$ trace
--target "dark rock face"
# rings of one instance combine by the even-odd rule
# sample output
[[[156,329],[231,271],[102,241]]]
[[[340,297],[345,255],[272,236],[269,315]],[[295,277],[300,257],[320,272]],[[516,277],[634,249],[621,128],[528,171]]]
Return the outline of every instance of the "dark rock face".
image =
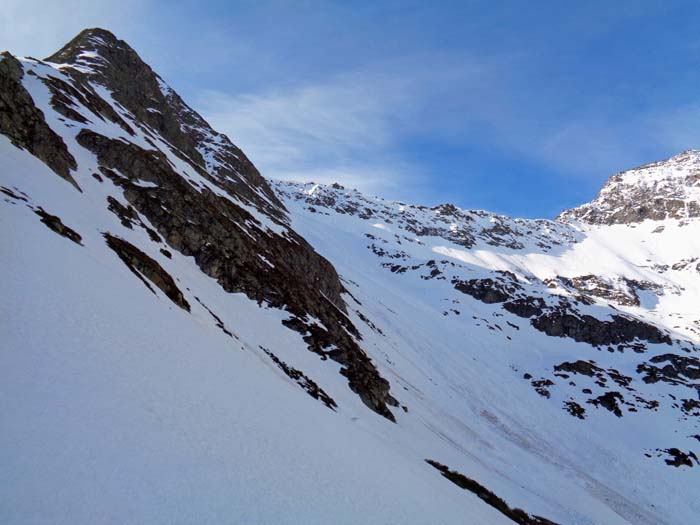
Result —
[[[606,369],[599,366],[593,361],[578,360],[573,362],[564,362],[554,366],[554,376],[568,380],[568,386],[576,386],[572,376],[580,375],[592,378],[597,390],[604,393],[595,396],[590,388],[581,388],[581,393],[586,395],[570,392],[574,396],[564,403],[564,409],[571,415],[580,419],[585,419],[586,410],[576,400],[598,407],[604,408],[618,417],[623,417],[623,408],[631,414],[643,410],[657,411],[661,403],[656,399],[648,399],[639,395],[633,386],[633,377],[625,375],[613,368]],[[623,390],[625,394],[620,391],[610,390],[615,385]],[[555,384],[551,381],[549,387]],[[564,386],[561,381],[559,387]]]
[[[585,409],[581,405],[574,401],[569,400],[564,403],[564,407],[572,416],[576,417],[581,420],[585,419]]]
[[[551,394],[548,388],[555,384],[549,379],[542,378],[537,380],[532,380],[531,383],[537,393],[542,396],[546,398],[550,398]]]
[[[590,377],[592,377],[601,373],[602,369],[591,362],[578,360],[574,362],[564,362],[554,367],[554,371],[562,371],[581,374]]]
[[[338,407],[336,402],[312,380],[302,372],[288,365],[277,357],[273,352],[266,348],[260,347],[270,358],[288,377],[294,381],[313,398],[321,401],[324,405],[333,410]]]
[[[631,390],[630,385],[632,381],[631,377],[622,374],[615,369],[604,369],[598,366],[592,361],[578,360],[574,362],[565,362],[554,366],[555,375],[562,377],[569,377],[564,373],[579,374],[594,378],[597,386],[605,387],[609,379],[619,386],[626,389]]]
[[[316,253],[306,241],[291,230],[284,236],[265,231],[263,225],[243,207],[205,188],[200,191],[174,171],[164,155],[156,150],[147,151],[122,141],[107,138],[84,128],[77,136],[78,142],[97,156],[104,175],[124,190],[124,197],[136,211],[146,217],[169,246],[187,256],[192,256],[202,271],[216,280],[227,292],[243,292],[255,301],[288,310],[299,321],[289,326],[302,333],[312,349],[344,365],[342,372],[348,379],[350,388],[371,408],[382,415],[394,420],[387,404],[395,406],[396,402],[389,394],[390,385],[378,372],[356,341],[359,334],[345,314],[345,305],[340,295],[344,290],[332,265]],[[322,320],[324,328],[307,321],[307,314]],[[125,207],[118,212],[126,221],[132,215]],[[143,187],[137,184],[139,180],[154,183],[154,187]]]
[[[471,296],[487,304],[502,303],[511,297],[518,291],[522,289],[518,283],[515,275],[509,272],[494,272],[495,278],[473,279],[465,281],[457,279],[453,279],[452,283],[455,289],[463,293]]]
[[[60,78],[52,76],[46,76],[41,79],[51,93],[51,105],[56,111],[67,119],[83,124],[89,124],[88,119],[76,110],[76,102],[87,108],[100,118],[106,121],[110,121],[118,125],[131,136],[135,134],[133,128],[107,103],[97,94],[89,83],[83,82],[75,82],[73,86]],[[79,72],[72,70],[65,71],[77,79],[85,78]]]
[[[490,304],[499,303],[503,302],[510,297],[507,291],[501,288],[495,280],[488,279],[474,279],[466,281],[455,280],[453,284],[455,289],[461,292],[469,295],[485,303]]]
[[[317,298],[305,298],[295,285],[305,288],[318,287],[335,309],[345,309],[340,294],[343,289],[332,266],[322,258],[300,237],[289,230],[289,238],[263,232],[261,223],[245,209],[206,189],[198,190],[175,172],[163,154],[155,150],[146,151],[134,145],[105,137],[85,129],[76,137],[79,143],[97,155],[104,175],[123,188],[125,197],[135,209],[149,220],[172,248],[194,258],[203,271],[217,280],[228,292],[244,291],[259,302],[268,301],[275,307],[286,304],[283,298],[275,298],[280,292],[300,308],[294,314],[303,315]],[[292,276],[304,276],[308,284],[294,283]],[[146,188],[138,185],[138,180],[154,183],[155,187]],[[262,255],[275,264],[274,269],[258,256]],[[115,169],[126,177],[117,175]],[[246,229],[240,225],[252,225]]]
[[[386,405],[397,407],[399,403],[389,394],[390,386],[388,381],[381,377],[370,360],[355,341],[354,337],[359,337],[359,333],[346,317],[342,318],[348,323],[343,330],[331,330],[308,321],[304,318],[295,317],[282,322],[285,326],[300,333],[311,351],[317,353],[324,359],[329,358],[344,365],[340,373],[347,378],[351,390],[360,396],[363,402],[376,412],[394,422],[395,417]],[[353,333],[353,337],[348,336]]]
[[[660,452],[664,452],[670,456],[669,458],[665,459],[665,463],[670,466],[679,467],[683,466],[692,467],[696,464],[700,465],[697,455],[692,451],[687,452],[689,453],[684,452],[677,448],[673,447],[668,449],[660,450]]]
[[[11,189],[0,185],[0,193],[3,193],[7,197],[16,201],[28,202],[27,196],[20,190],[15,189],[17,193]]]
[[[41,222],[47,226],[50,229],[60,235],[67,238],[77,244],[82,245],[82,237],[76,231],[65,225],[59,217],[48,213],[40,207],[34,209],[34,211],[40,218]]]
[[[601,406],[613,413],[618,417],[622,417],[622,412],[619,403],[624,403],[624,397],[619,392],[611,391],[602,395],[587,401],[587,402],[596,406]]]
[[[507,272],[494,272],[494,278],[473,279],[465,281],[454,278],[452,282],[455,289],[487,304],[502,303],[505,310],[524,318],[532,318],[531,323],[534,328],[550,336],[571,338],[578,342],[583,342],[596,346],[632,343],[637,339],[654,344],[664,343],[671,344],[671,338],[657,327],[626,315],[611,315],[612,321],[604,321],[590,315],[580,314],[572,302],[560,296],[549,297],[549,301],[556,301],[555,305],[549,305],[545,298],[527,295],[514,274]]]
[[[539,297],[523,297],[511,300],[504,303],[503,308],[508,311],[522,318],[528,318],[542,314],[546,306],[545,301]]]
[[[121,223],[125,228],[133,229],[133,225],[139,221],[138,213],[130,206],[125,206],[123,205],[113,197],[109,196],[107,198],[109,210],[119,217]]]
[[[661,381],[673,384],[679,384],[693,386],[700,392],[700,383],[692,384],[688,381],[693,381],[700,380],[700,359],[690,356],[685,356],[667,353],[653,357],[646,363],[641,363],[637,368],[637,373],[644,374],[643,379],[645,383],[654,383]]]
[[[486,503],[496,509],[519,525],[557,525],[555,522],[539,516],[531,515],[521,509],[510,507],[504,500],[476,481],[436,461],[429,459],[424,460],[434,468],[441,472],[442,476],[461,488],[472,492]]]
[[[700,417],[700,401],[695,399],[682,399],[681,409],[686,415],[696,417]]]
[[[6,51],[0,55],[0,133],[8,137],[15,146],[27,150],[43,162],[57,174],[79,189],[69,170],[77,168],[76,161],[67,148],[62,138],[51,129],[46,122],[43,112],[36,107],[33,100],[21,82],[24,73],[20,62]]]
[[[636,339],[647,341],[654,344],[664,343],[671,344],[671,338],[656,327],[633,318],[621,315],[612,315],[612,321],[602,321],[590,315],[576,315],[563,309],[555,309],[532,320],[532,325],[537,329],[551,336],[560,337],[569,337],[578,342],[584,342],[592,345],[599,346],[633,342]]]
[[[171,301],[184,310],[190,312],[190,306],[184,296],[175,283],[172,277],[161,267],[159,263],[129,242],[114,236],[106,232],[104,236],[108,246],[112,249],[134,274],[152,291],[149,281],[161,290]]]

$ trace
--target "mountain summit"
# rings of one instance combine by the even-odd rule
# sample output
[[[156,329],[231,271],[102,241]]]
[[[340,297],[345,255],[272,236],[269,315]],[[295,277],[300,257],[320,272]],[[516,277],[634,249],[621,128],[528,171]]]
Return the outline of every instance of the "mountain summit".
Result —
[[[366,523],[671,524],[692,523],[700,511],[696,496],[700,431],[700,225],[697,150],[613,176],[595,201],[563,213],[558,220],[527,220],[446,205],[433,208],[384,200],[342,187],[266,180],[228,137],[216,131],[125,43],[103,29],[87,29],[45,61],[0,54],[0,223],[3,227],[0,371],[1,461],[6,488],[0,496],[3,522],[93,523],[106,520],[147,522]]]
[[[45,59],[46,62],[75,64],[85,60],[90,67],[100,67],[98,56],[104,61],[109,61],[111,57],[121,55],[130,57],[132,62],[141,65],[145,65],[135,51],[124,41],[119,39],[110,31],[100,28],[89,28],[82,31],[58,51]]]
[[[654,220],[694,218],[700,217],[700,150],[688,150],[666,160],[645,165],[612,176],[604,186],[595,200],[589,203],[562,213],[558,218],[563,220],[576,219],[595,224],[638,223],[648,219]]]

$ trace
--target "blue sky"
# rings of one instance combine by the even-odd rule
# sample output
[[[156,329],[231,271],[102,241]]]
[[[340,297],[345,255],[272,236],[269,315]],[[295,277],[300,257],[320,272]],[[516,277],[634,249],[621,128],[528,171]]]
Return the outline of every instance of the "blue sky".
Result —
[[[526,217],[553,217],[561,210],[590,200],[610,174],[700,146],[700,3],[695,1],[472,2],[170,2],[123,0],[119,2],[0,0],[0,46],[20,55],[47,56],[85,27],[103,26],[127,41],[197,110],[243,149],[267,177],[343,183],[381,196],[430,205],[445,202]]]

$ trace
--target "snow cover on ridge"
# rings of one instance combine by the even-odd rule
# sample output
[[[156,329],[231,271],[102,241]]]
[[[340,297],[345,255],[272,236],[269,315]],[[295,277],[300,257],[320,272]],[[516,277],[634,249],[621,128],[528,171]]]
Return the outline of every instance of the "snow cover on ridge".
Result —
[[[672,354],[697,356],[700,339],[700,312],[695,301],[700,294],[700,221],[647,221],[641,224],[604,226],[516,219],[443,205],[431,209],[369,197],[343,187],[278,181],[274,186],[292,214],[292,226],[334,263],[372,322],[364,338],[375,337],[375,352],[384,352],[387,378],[420,393],[420,400],[407,403],[415,412],[417,404],[440,401],[441,422],[458,420],[470,429],[476,419],[491,418],[494,411],[506,411],[490,421],[506,425],[500,430],[518,451],[510,450],[503,463],[519,464],[521,455],[536,454],[532,440],[545,446],[557,467],[573,472],[590,491],[588,472],[596,471],[596,482],[605,484],[592,492],[610,499],[647,492],[643,499],[613,503],[623,522],[683,523],[676,506],[692,505],[693,468],[670,471],[659,449],[697,450],[698,418],[697,402],[700,367],[692,365],[676,384],[645,381],[650,356]],[[479,301],[457,289],[462,280],[498,279],[504,274],[529,295],[551,301],[559,296],[577,303],[575,313],[607,321],[624,313],[668,333],[672,344],[633,343],[630,348],[598,346],[536,332],[529,321],[491,303]],[[569,499],[567,511],[536,508],[544,516],[567,523],[587,523],[586,508]],[[543,487],[549,495],[561,490],[561,474],[550,473],[525,485]],[[522,504],[491,472],[476,477]],[[643,513],[665,505],[663,493],[678,498],[672,506],[653,518]],[[459,442],[464,432],[440,429],[440,434]],[[464,419],[465,404],[479,406],[477,414]],[[613,523],[609,517],[594,519],[590,523]],[[571,457],[559,456],[563,442]],[[451,466],[465,471],[463,458]],[[549,409],[568,415],[562,420]],[[579,491],[569,486],[561,494]],[[581,420],[576,409],[585,409]]]

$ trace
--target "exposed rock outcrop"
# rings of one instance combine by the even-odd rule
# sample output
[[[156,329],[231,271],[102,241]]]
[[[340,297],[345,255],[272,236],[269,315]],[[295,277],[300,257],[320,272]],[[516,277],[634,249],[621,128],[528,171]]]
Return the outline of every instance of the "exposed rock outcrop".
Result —
[[[316,253],[308,243],[289,228],[285,209],[269,186],[245,155],[224,136],[216,132],[146,65],[130,46],[105,30],[90,29],[82,32],[46,61],[68,65],[61,70],[71,78],[70,83],[57,78],[44,79],[52,95],[51,104],[58,113],[80,124],[86,124],[86,119],[75,107],[82,106],[104,119],[115,123],[132,136],[135,124],[150,140],[152,150],[101,135],[86,126],[76,135],[77,142],[96,155],[100,164],[101,174],[123,190],[127,206],[113,198],[108,198],[108,207],[126,228],[142,225],[154,242],[165,241],[170,248],[193,257],[200,268],[229,292],[243,292],[256,301],[287,310],[294,321],[286,324],[303,335],[313,350],[340,363],[350,386],[370,408],[393,421],[388,405],[398,406],[389,392],[390,386],[358,344],[359,334],[346,315],[346,307],[341,295],[344,290],[332,265]],[[211,185],[204,187],[178,173],[164,152],[165,147]],[[97,94],[93,83],[105,86],[116,103],[133,117],[130,124]],[[140,220],[141,215],[155,230]],[[309,319],[321,320],[321,326]]]
[[[34,211],[40,218],[41,222],[47,226],[50,229],[60,235],[67,238],[77,244],[82,245],[82,239],[81,235],[71,228],[65,225],[60,218],[47,212],[40,207],[34,209]]]
[[[172,250],[193,258],[201,270],[219,283],[226,292],[242,292],[255,301],[289,312],[288,327],[299,332],[312,350],[339,363],[350,387],[371,409],[393,421],[394,417],[388,407],[399,405],[389,393],[390,386],[360,346],[360,334],[347,316],[343,287],[333,266],[290,228],[286,210],[269,185],[246,156],[226,136],[216,132],[147,65],[129,45],[104,29],[85,29],[58,52],[37,63],[36,75],[50,93],[50,104],[80,145],[97,157],[100,173],[90,174],[99,181],[111,181],[123,194],[123,199],[110,195],[104,203],[126,229],[143,228],[162,254],[172,257]],[[24,72],[20,61],[5,53],[0,61],[0,131],[16,145],[29,151],[77,187],[71,173],[77,164],[60,135],[52,131],[22,83]],[[134,245],[113,234],[106,234],[107,243],[148,287],[150,282],[163,290],[179,306],[189,311],[188,302],[159,264]],[[54,230],[80,243],[80,237],[47,213],[41,219]],[[119,126],[125,140],[99,133],[100,127],[92,125],[96,119]]]
[[[476,481],[436,461],[429,459],[424,460],[436,469],[441,472],[442,476],[461,488],[470,491],[489,505],[496,509],[519,525],[557,525],[555,522],[539,516],[529,514],[522,509],[510,507],[504,500]]]
[[[656,327],[637,319],[622,315],[611,315],[611,321],[600,320],[590,315],[580,315],[563,308],[556,308],[532,320],[532,326],[550,336],[561,337],[569,337],[579,342],[584,342],[596,346],[618,345],[624,343],[630,343],[638,339],[654,344],[666,343],[671,345],[671,338]]]
[[[673,384],[680,384],[694,386],[700,394],[700,361],[697,357],[672,354],[667,353],[653,357],[646,363],[641,363],[637,368],[637,373],[644,374],[643,379],[646,383],[655,383],[661,381]],[[698,383],[691,383],[696,380]]]
[[[290,366],[279,358],[270,350],[261,346],[261,348],[270,358],[288,377],[294,381],[313,398],[318,400],[333,411],[337,406],[336,402],[321,388],[311,379],[302,372]]]
[[[78,185],[71,175],[71,170],[77,168],[76,161],[69,151],[63,139],[50,128],[46,122],[43,112],[37,108],[31,96],[23,86],[21,80],[24,75],[24,71],[20,62],[8,52],[2,52],[0,56],[0,133],[8,137],[15,146],[27,150],[43,162],[57,174],[79,189]]]
[[[539,297],[528,294],[520,284],[514,274],[502,271],[493,273],[493,278],[472,279],[465,281],[453,278],[454,288],[487,304],[502,303],[505,310],[524,318],[531,318],[531,323],[534,328],[550,336],[571,338],[578,342],[583,342],[596,346],[622,345],[632,343],[636,340],[646,341],[653,344],[671,344],[671,338],[655,326],[628,315],[616,314],[610,316],[611,320],[602,320],[590,315],[580,313],[573,302],[564,297],[557,295]],[[543,286],[542,290],[548,289]]]
[[[159,263],[139,249],[127,241],[114,236],[106,232],[104,236],[108,246],[112,249],[132,272],[153,292],[149,282],[159,288],[171,301],[184,310],[190,312],[190,306],[189,304],[171,276],[165,271]]]
[[[268,229],[244,207],[206,188],[199,190],[175,172],[164,154],[156,150],[144,150],[135,145],[107,138],[84,128],[77,137],[79,143],[94,153],[99,160],[103,174],[124,190],[124,196],[134,209],[148,219],[171,248],[192,257],[204,273],[215,279],[227,292],[243,292],[256,301],[289,311],[299,322],[287,325],[303,334],[313,349],[344,365],[342,373],[348,378],[351,389],[357,393],[369,407],[388,418],[394,419],[386,404],[396,405],[395,401],[389,394],[389,383],[383,379],[355,340],[359,334],[345,314],[346,307],[341,295],[344,290],[332,265],[314,251],[306,241],[291,230],[285,228],[285,235],[279,235]],[[306,320],[309,315],[323,321],[323,327],[314,326]],[[138,181],[153,183],[145,188]],[[305,335],[314,331],[324,335]]]

